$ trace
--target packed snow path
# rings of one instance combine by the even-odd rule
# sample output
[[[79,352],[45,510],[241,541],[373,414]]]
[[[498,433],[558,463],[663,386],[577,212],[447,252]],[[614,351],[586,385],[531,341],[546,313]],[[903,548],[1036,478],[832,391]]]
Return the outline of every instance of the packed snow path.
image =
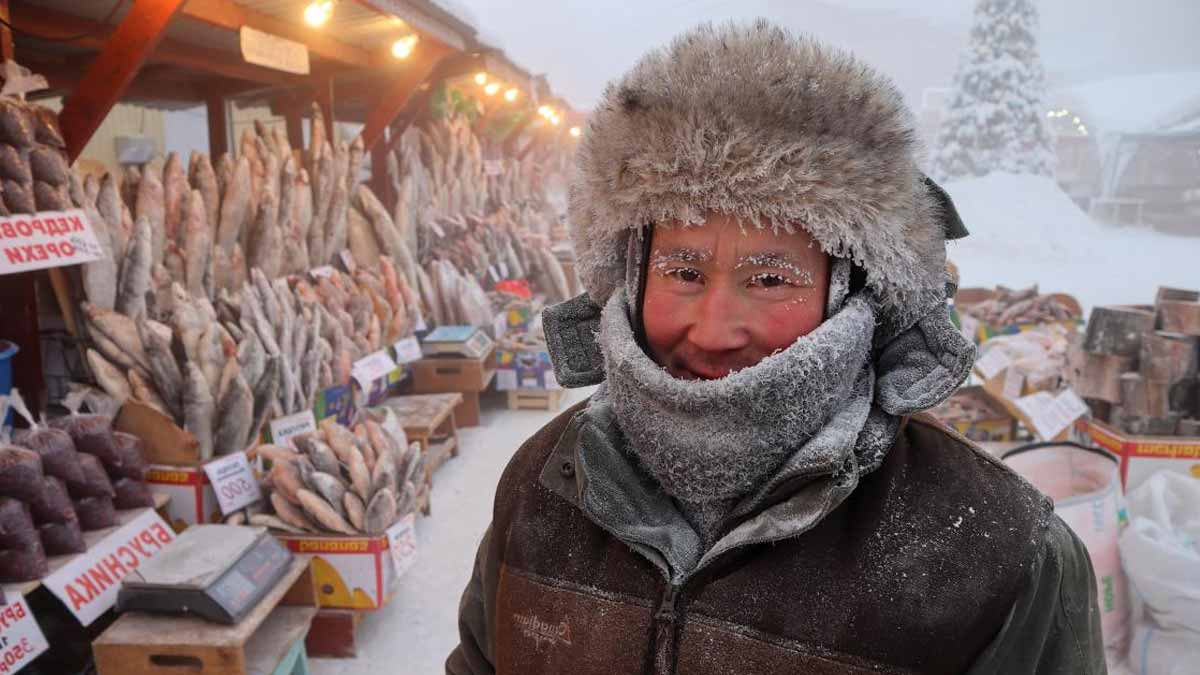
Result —
[[[435,674],[444,672],[444,659],[457,643],[457,613],[460,596],[471,574],[478,543],[490,521],[496,485],[511,456],[522,443],[559,413],[538,411],[510,411],[493,404],[491,409],[484,408],[482,426],[460,430],[461,448],[458,456],[449,461],[435,474],[430,518],[418,518],[418,557],[414,566],[402,580],[391,604],[376,612],[367,614],[358,632],[359,656],[353,659],[312,659],[309,666],[313,675]],[[560,410],[584,399],[591,390],[569,390]]]

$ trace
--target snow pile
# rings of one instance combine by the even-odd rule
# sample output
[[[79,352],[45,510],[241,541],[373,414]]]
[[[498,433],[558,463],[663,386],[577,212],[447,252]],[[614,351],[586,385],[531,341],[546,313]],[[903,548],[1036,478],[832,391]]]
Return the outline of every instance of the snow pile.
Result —
[[[1195,267],[1200,258],[1200,237],[1183,237],[1164,234],[1148,228],[1121,228],[1095,222],[1068,197],[1050,177],[997,173],[945,184],[971,236],[949,245],[948,256],[958,266],[963,287],[989,287],[999,284],[1016,287],[1038,284],[1043,292],[1068,292],[1077,298],[1088,312],[1091,306],[1111,304],[1144,304],[1153,302],[1157,286],[1166,285],[1196,288],[1200,283]]]

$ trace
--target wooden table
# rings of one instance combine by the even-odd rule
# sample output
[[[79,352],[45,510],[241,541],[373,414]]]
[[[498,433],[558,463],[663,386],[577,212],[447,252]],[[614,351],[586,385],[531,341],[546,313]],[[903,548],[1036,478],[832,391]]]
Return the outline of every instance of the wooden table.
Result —
[[[164,675],[178,673],[182,670],[217,675],[270,675],[294,656],[296,645],[303,642],[317,611],[309,556],[296,556],[286,574],[245,618],[235,625],[212,623],[197,617],[160,615],[138,612],[126,612],[92,644],[98,675]]]
[[[443,393],[393,397],[384,402],[385,406],[395,411],[409,440],[418,443],[425,458],[426,474],[426,491],[421,510],[426,515],[430,515],[429,496],[434,472],[451,457],[457,456],[459,446],[456,422],[453,414],[455,407],[461,403],[463,398],[461,393]]]

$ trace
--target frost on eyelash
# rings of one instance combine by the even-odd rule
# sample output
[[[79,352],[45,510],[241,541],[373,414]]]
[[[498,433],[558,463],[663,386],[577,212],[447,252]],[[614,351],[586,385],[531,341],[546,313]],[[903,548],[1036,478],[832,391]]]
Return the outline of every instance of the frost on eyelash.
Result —
[[[755,254],[743,258],[734,269],[741,269],[747,267],[775,267],[787,272],[796,278],[795,283],[806,286],[810,286],[814,284],[813,274],[810,270],[804,269],[782,257],[772,254]]]
[[[712,254],[708,252],[703,252],[692,250],[682,249],[665,252],[659,249],[655,249],[651,255],[651,267],[658,271],[662,271],[669,265],[673,263],[698,263],[707,262],[712,259]]]

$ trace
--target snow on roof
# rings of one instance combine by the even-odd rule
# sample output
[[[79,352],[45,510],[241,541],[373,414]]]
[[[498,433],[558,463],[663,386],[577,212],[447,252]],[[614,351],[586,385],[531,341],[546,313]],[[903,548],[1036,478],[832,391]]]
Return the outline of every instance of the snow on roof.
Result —
[[[1068,106],[1074,105],[1092,131],[1103,134],[1114,133],[1146,133],[1160,131],[1200,111],[1200,71],[1151,74],[1112,78],[1063,87],[1051,95],[1051,108],[1057,107],[1063,99],[1069,100]]]
[[[479,22],[475,14],[465,3],[460,0],[431,0],[431,3],[439,7],[459,20],[477,30],[479,27]]]

